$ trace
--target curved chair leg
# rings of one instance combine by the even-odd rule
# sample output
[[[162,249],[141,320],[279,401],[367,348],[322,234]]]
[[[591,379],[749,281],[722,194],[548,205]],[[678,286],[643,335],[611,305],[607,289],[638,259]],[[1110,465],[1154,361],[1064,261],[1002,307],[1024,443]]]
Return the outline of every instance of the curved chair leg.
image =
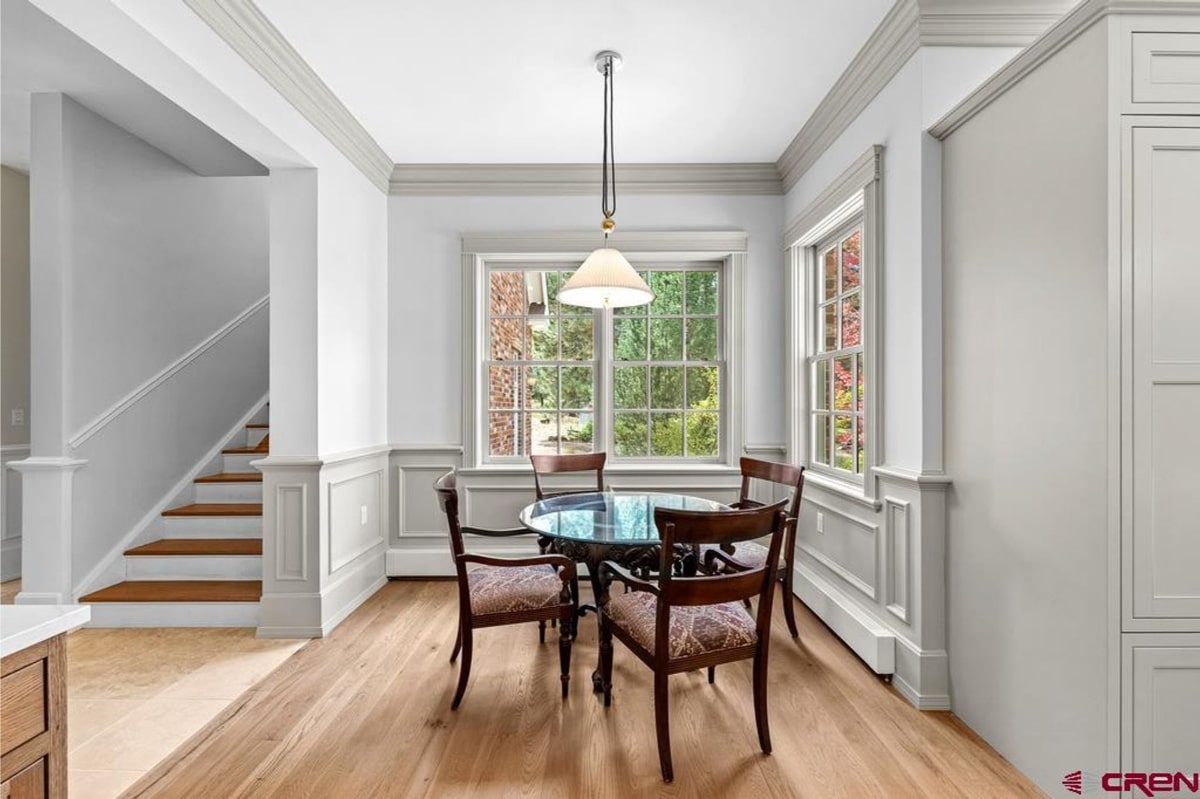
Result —
[[[795,618],[794,604],[796,600],[793,590],[794,570],[789,566],[782,577],[783,587],[783,607],[785,619],[790,633],[793,638],[798,638],[798,630]]]
[[[572,640],[569,623],[564,619],[559,628],[560,632],[560,636],[559,640],[562,694],[563,699],[567,699],[570,676],[570,664]]]
[[[707,670],[708,682],[710,684],[715,684],[715,666],[709,666]]]
[[[601,685],[604,696],[604,707],[611,707],[612,687],[613,647],[611,630],[607,627],[602,616],[600,625],[599,640],[600,670]]]
[[[462,626],[460,621],[455,642],[450,659],[450,663],[453,664],[456,660],[462,647]]]
[[[756,725],[761,748],[763,752],[769,754],[772,750],[769,730],[767,696],[767,660],[765,652],[760,651],[754,658],[753,690]]]
[[[539,642],[543,644],[545,643],[546,621],[541,619],[538,623],[539,631]]]
[[[669,727],[668,676],[665,672],[656,671],[654,686],[655,714],[657,741],[661,769],[664,782],[669,783],[673,781],[673,773]]]
[[[456,710],[464,695],[470,672],[472,657],[472,629],[468,626],[464,626],[462,630],[462,659],[459,678],[455,694],[452,701],[451,709]]]

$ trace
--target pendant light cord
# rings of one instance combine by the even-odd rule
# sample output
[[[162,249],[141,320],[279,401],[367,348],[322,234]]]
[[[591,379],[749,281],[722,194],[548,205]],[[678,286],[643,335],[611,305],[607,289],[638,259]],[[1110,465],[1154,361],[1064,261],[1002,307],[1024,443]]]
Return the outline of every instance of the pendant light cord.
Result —
[[[613,62],[610,57],[605,64],[604,75],[604,113],[602,169],[602,211],[606,220],[610,220],[616,214],[616,198],[615,161],[613,126]],[[609,232],[605,230],[606,240]]]

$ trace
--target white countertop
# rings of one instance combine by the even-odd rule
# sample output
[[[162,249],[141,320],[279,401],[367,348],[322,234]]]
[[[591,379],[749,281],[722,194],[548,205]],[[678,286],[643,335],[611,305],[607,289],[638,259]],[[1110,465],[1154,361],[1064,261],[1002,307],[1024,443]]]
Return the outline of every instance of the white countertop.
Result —
[[[0,657],[5,657],[60,634],[79,628],[90,620],[90,607],[83,605],[2,605],[0,609]]]

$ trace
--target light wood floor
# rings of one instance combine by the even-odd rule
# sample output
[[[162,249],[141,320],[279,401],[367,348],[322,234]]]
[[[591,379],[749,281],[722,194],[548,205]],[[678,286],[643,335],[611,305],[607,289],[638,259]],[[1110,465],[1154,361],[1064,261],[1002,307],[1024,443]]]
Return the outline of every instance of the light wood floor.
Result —
[[[777,611],[770,663],[770,702],[774,755],[764,757],[756,747],[749,663],[719,667],[715,687],[699,672],[672,677],[671,702],[676,782],[663,785],[656,757],[650,672],[617,643],[613,706],[606,710],[592,693],[589,677],[597,659],[595,618],[585,618],[574,653],[570,698],[559,699],[557,646],[552,637],[539,647],[535,625],[485,630],[476,635],[475,665],[464,703],[456,713],[448,709],[458,669],[447,662],[454,637],[456,598],[452,582],[390,582],[328,637],[307,645],[125,794],[162,797],[470,797],[733,796],[818,797],[1037,796],[1042,794],[949,713],[918,712],[875,676],[811,614],[799,607],[800,643],[791,640]]]

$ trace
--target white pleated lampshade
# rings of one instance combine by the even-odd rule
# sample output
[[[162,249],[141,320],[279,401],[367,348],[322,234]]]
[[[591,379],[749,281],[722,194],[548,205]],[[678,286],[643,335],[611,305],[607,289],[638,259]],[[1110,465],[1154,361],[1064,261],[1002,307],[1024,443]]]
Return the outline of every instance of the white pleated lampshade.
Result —
[[[593,251],[575,272],[558,293],[558,301],[570,305],[593,308],[606,308],[627,307],[648,304],[656,297],[646,283],[622,254],[614,248],[602,248]]]

